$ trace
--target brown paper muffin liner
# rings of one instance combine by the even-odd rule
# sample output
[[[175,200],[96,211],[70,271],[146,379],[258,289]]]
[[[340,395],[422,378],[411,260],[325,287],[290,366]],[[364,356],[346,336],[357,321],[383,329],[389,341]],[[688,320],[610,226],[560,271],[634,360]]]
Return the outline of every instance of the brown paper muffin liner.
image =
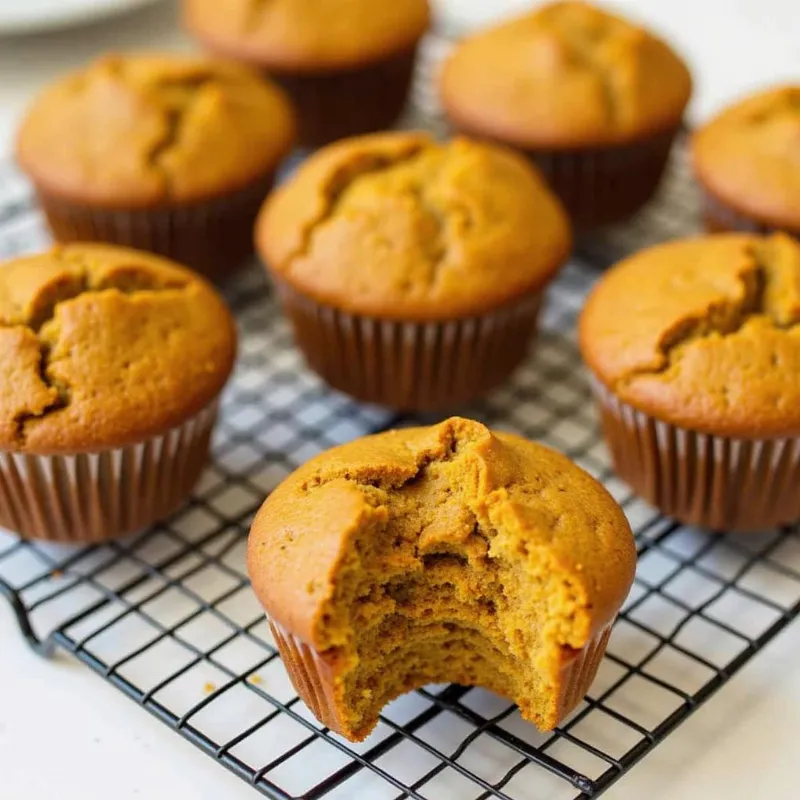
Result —
[[[268,73],[290,96],[299,118],[299,144],[305,147],[318,147],[344,137],[384,130],[392,127],[402,114],[410,92],[416,55],[416,48],[393,57],[358,69],[321,74],[317,73]]]
[[[318,719],[326,726],[337,732],[341,729],[338,718],[333,690],[333,673],[330,666],[318,652],[267,616],[271,630],[287,672],[297,693]],[[596,676],[600,664],[605,654],[614,621],[602,629],[580,650],[573,651],[561,670],[558,686],[559,694],[557,700],[558,718],[561,722],[580,702],[587,693]]]
[[[190,204],[140,209],[106,208],[64,200],[38,189],[38,199],[54,238],[61,243],[99,241],[132,247],[165,256],[190,267],[214,280],[222,280],[244,264],[253,251],[252,230],[260,207],[273,184],[273,175],[225,196]]]
[[[782,230],[800,240],[800,229],[780,229],[746,215],[721,202],[707,191],[702,191],[702,210],[705,228],[709,233],[726,232],[737,232],[759,234],[770,234]]]
[[[130,446],[93,453],[48,456],[0,451],[0,525],[26,538],[67,543],[92,543],[122,536],[142,529],[172,513],[185,501],[206,465],[212,429],[217,416],[218,402],[213,403],[188,421],[164,434]]]
[[[722,531],[759,531],[800,520],[800,438],[740,439],[710,435],[660,421],[622,402],[605,387],[595,381],[594,389],[601,408],[604,431],[616,471],[639,494],[664,513],[684,523]]]
[[[311,367],[332,387],[364,401],[405,411],[437,410],[467,402],[483,394],[504,381],[526,356],[536,331],[543,293],[529,294],[516,302],[483,316],[442,322],[408,322],[385,320],[351,314],[320,304],[296,291],[282,280],[274,279],[284,308],[292,323],[296,342]]]
[[[526,154],[539,168],[566,208],[576,228],[584,230],[619,221],[631,216],[652,198],[659,186],[669,159],[671,147],[679,129],[674,129],[641,141],[621,146],[571,150],[526,150]]]

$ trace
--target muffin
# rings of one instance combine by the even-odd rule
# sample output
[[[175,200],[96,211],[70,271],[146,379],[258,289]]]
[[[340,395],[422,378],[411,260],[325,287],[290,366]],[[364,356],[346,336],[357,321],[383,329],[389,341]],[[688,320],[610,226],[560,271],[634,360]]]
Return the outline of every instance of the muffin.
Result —
[[[517,147],[536,162],[566,207],[577,227],[584,229],[627,218],[652,197],[659,183],[691,92],[691,77],[685,65],[666,44],[628,21],[581,2],[560,2],[542,6],[523,16],[467,38],[455,50],[442,69],[440,88],[444,110],[457,129],[465,133],[498,141]]]
[[[203,279],[176,264],[142,252],[104,245],[74,244],[0,265],[0,526],[28,538],[67,542],[96,542],[142,529],[180,507],[205,466],[219,395],[234,365],[236,342],[234,323],[221,298]]]
[[[17,160],[33,182],[52,234],[59,242],[98,241],[127,245],[171,257],[217,279],[226,276],[252,254],[251,230],[257,212],[272,184],[274,171],[291,146],[294,135],[294,118],[282,91],[242,67],[183,55],[141,55],[107,56],[51,86],[35,100],[23,122],[17,140]]]
[[[722,234],[660,245],[629,258],[603,277],[592,293],[580,318],[580,347],[593,376],[604,427],[616,470],[639,494],[678,521],[720,530],[760,530],[800,520],[800,244],[785,235]]]
[[[561,208],[533,168],[521,157],[496,147],[461,139],[442,145],[423,133],[393,133],[356,138],[329,146],[308,160],[266,203],[256,226],[257,249],[265,259],[307,362],[333,387],[363,400],[404,410],[436,409],[471,400],[504,380],[525,356],[535,331],[544,289],[567,257],[571,244],[568,222]]]
[[[263,69],[289,93],[298,111],[300,144],[314,148],[337,139],[391,127],[400,116],[409,94],[417,46],[429,24],[428,0],[394,0],[388,3],[371,0],[316,0],[312,2],[273,0],[267,3],[254,3],[250,0],[182,0],[184,26],[210,50]]]
[[[450,682],[487,688],[518,703],[523,717],[544,730],[552,729],[583,699],[602,659],[612,624],[632,584],[636,558],[633,536],[623,513],[603,487],[564,456],[512,434],[494,433],[476,421],[453,418],[432,427],[393,431],[361,439],[323,453],[290,475],[268,498],[254,520],[248,544],[248,568],[257,597],[264,606],[278,647],[298,694],[326,726],[353,741],[361,741],[375,728],[382,707],[397,696],[426,684]]]
[[[800,86],[786,86],[757,94],[726,110],[698,131],[692,138],[691,147],[693,170],[703,190],[705,223],[708,231],[736,231],[750,233],[768,233],[780,229],[800,239]]]

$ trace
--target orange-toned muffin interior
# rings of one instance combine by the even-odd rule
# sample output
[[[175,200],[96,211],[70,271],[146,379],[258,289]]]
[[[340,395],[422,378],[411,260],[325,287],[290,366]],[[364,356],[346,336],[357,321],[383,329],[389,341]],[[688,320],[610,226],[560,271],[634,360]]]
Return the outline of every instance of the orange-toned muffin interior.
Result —
[[[550,730],[580,700],[603,652],[597,643],[623,602],[633,578],[635,555],[632,536],[621,510],[601,486],[559,454],[509,434],[493,434],[477,422],[453,419],[432,428],[392,432],[339,447],[303,466],[269,497],[254,523],[249,544],[248,565],[254,588],[281,636],[304,643],[282,647],[285,661],[299,688],[327,725],[356,741],[370,733],[383,706],[400,694],[428,683],[449,681],[486,687],[519,703],[524,717]],[[299,652],[306,646],[315,650],[311,662]],[[571,666],[580,663],[576,678]]]

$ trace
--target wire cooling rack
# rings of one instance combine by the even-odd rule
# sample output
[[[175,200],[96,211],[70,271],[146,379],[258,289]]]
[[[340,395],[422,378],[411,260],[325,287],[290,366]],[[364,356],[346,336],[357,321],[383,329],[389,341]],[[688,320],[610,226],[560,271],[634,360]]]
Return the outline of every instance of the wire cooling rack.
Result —
[[[330,392],[303,366],[261,271],[254,266],[228,290],[241,330],[241,356],[234,379],[225,395],[211,463],[186,508],[155,528],[123,541],[78,550],[28,543],[0,533],[0,590],[12,603],[25,636],[41,653],[64,649],[263,794],[276,799],[418,800],[555,800],[596,797],[670,733],[800,613],[800,531],[795,528],[744,537],[713,535],[682,527],[658,515],[612,475],[575,344],[575,318],[598,267],[647,244],[691,232],[698,210],[679,147],[661,197],[626,227],[581,244],[579,258],[567,268],[550,293],[537,351],[506,385],[463,413],[561,449],[603,482],[622,505],[637,535],[640,559],[635,585],[611,637],[608,653],[588,697],[557,731],[541,735],[507,702],[482,690],[451,686],[429,687],[401,698],[386,709],[376,732],[364,743],[354,746],[321,726],[297,696],[287,678],[262,613],[249,588],[244,567],[245,540],[250,520],[266,494],[293,468],[324,448],[389,427],[433,419],[394,416]],[[26,183],[8,166],[0,168],[0,258],[39,248],[47,242]],[[425,74],[415,104],[429,124],[437,125]],[[435,61],[435,40],[428,54]]]

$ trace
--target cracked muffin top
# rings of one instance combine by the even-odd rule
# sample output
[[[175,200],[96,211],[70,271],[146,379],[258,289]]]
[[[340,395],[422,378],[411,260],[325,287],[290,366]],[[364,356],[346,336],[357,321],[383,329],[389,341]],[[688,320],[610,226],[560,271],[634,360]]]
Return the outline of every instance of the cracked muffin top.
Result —
[[[620,508],[602,485],[559,453],[512,434],[493,432],[480,423],[458,417],[430,427],[395,430],[368,437],[328,450],[300,467],[269,496],[254,521],[248,544],[248,568],[255,592],[273,619],[319,651],[342,645],[329,614],[339,581],[347,571],[364,567],[368,547],[378,555],[383,582],[413,573],[433,579],[436,570],[490,574],[498,566],[511,570],[528,562],[544,566],[545,576],[566,575],[567,591],[554,590],[548,602],[554,612],[563,606],[562,629],[550,631],[564,645],[577,649],[615,617],[631,586],[637,557],[631,530]],[[480,595],[465,589],[463,603]],[[539,589],[532,581],[524,589],[529,595]],[[503,595],[511,602],[522,601],[511,592]],[[359,602],[378,603],[378,598],[368,597]],[[403,598],[393,596],[398,608]]]
[[[461,138],[442,144],[423,133],[393,133],[352,138],[327,147],[306,161],[291,180],[275,191],[262,210],[256,228],[256,243],[272,272],[305,295],[344,311],[389,318],[422,320],[465,317],[484,312],[545,286],[563,264],[572,246],[567,216],[536,170],[525,159],[505,149]]]
[[[692,158],[694,171],[708,192],[724,203],[767,224],[800,231],[800,85],[781,87],[752,96],[725,111],[695,133],[692,139]]]
[[[201,277],[167,260],[133,250],[102,245],[69,245],[0,265],[0,449],[41,454],[86,452],[125,446],[162,433],[186,421],[211,403],[222,389],[233,368],[237,337],[231,316],[219,295]]]
[[[580,318],[580,345],[586,363],[599,380],[625,403],[669,423],[720,436],[755,438],[800,435],[800,244],[782,233],[769,237],[727,234],[661,244],[631,257],[606,274],[592,292]]]
[[[212,198],[241,188],[270,174],[290,150],[296,125],[288,101],[277,87],[243,67],[225,62],[178,55],[131,54],[106,56],[48,88],[33,102],[18,132],[17,161],[39,187],[51,195],[114,207],[144,207]]]
[[[446,112],[462,130],[487,135],[523,147],[575,148],[621,144],[678,127],[691,93],[691,77],[684,63],[665,43],[638,26],[583,2],[557,2],[467,38],[457,47],[443,68],[440,87]]]
[[[310,3],[291,0],[182,0],[182,15],[185,26],[216,51],[257,63],[276,72],[284,71],[297,72],[356,67],[396,55],[413,47],[429,27],[430,13],[427,0],[316,0]]]

